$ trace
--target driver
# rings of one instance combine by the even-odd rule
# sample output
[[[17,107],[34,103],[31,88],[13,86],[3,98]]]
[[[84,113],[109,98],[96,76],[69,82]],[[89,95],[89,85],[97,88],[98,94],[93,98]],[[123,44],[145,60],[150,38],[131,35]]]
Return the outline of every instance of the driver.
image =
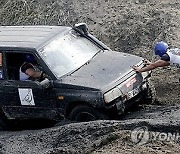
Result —
[[[44,74],[42,71],[37,70],[37,68],[33,65],[37,62],[36,61],[33,55],[29,54],[26,54],[25,57],[26,61],[22,64],[19,70],[19,71],[20,80],[41,80],[43,78]]]

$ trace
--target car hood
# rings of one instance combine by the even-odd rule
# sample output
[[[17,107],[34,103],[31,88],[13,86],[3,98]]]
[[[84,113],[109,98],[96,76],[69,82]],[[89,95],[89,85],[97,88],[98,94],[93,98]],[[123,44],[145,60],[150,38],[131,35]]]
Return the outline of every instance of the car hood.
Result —
[[[90,61],[74,72],[72,74],[62,78],[62,83],[75,85],[99,89],[105,92],[106,91],[123,82],[128,78],[127,74],[135,74],[135,73],[131,67],[132,66],[137,64],[141,62],[142,58],[141,57],[125,53],[112,51],[103,51],[105,52],[101,52],[98,54],[92,59]]]

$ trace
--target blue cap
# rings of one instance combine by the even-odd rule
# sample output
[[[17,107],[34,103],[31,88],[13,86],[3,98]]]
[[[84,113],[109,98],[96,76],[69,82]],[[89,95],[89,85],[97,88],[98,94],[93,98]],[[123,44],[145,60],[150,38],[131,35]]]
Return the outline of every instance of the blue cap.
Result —
[[[29,54],[26,54],[25,57],[26,57],[26,61],[30,63],[35,63],[36,61],[33,55]]]
[[[162,41],[157,43],[156,44],[154,50],[155,54],[160,56],[161,57],[166,53],[168,48],[169,48],[168,44]]]

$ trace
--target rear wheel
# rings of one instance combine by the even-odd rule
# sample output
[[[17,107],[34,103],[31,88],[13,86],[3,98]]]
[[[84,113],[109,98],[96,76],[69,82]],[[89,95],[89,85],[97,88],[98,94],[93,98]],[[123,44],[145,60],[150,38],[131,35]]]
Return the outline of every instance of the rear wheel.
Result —
[[[100,119],[102,120],[109,119],[108,115],[105,114],[98,111],[92,107],[87,105],[80,105],[76,106],[71,112],[69,117],[71,119],[69,120],[81,122],[89,121],[100,120]]]

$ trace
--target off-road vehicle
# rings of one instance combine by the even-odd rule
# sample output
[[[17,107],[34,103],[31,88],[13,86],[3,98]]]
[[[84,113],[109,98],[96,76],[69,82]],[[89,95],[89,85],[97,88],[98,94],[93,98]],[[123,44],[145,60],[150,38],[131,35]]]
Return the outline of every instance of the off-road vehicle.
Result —
[[[150,72],[142,73],[136,73],[131,66],[134,65],[144,66],[143,62],[143,58],[133,55],[121,52],[116,52],[111,50],[104,44],[89,33],[86,24],[77,24],[73,27],[57,26],[1,26],[0,29],[0,118],[0,123],[2,128],[4,119],[12,120],[13,119],[21,120],[28,119],[45,119],[56,120],[64,118],[68,118],[72,120],[81,121],[86,121],[100,119],[105,119],[123,113],[125,109],[137,101],[142,98],[143,94],[148,88],[147,82]],[[19,78],[19,71],[20,67],[25,60],[25,54],[29,54],[33,55],[37,63],[37,67],[47,75],[42,81],[35,81],[29,80],[21,81]]]

